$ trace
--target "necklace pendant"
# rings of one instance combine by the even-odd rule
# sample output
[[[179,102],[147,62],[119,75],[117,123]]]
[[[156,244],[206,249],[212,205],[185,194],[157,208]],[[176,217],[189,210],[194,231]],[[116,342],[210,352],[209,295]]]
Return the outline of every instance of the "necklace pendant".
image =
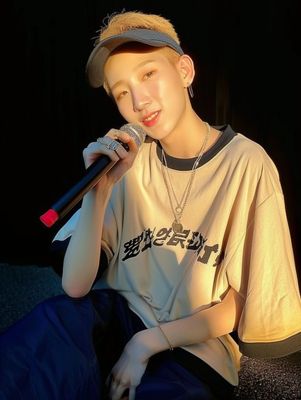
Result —
[[[178,205],[175,209],[175,211],[177,214],[181,214],[183,211],[183,207],[179,206]]]
[[[175,220],[172,224],[172,228],[175,234],[176,233],[181,233],[183,230],[183,225],[179,222]]]

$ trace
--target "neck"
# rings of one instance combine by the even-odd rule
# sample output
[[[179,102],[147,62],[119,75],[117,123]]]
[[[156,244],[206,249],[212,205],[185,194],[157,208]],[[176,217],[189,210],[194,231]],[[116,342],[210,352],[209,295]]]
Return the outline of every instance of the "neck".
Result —
[[[165,153],[173,157],[187,159],[196,157],[199,153],[203,143],[208,131],[206,123],[198,117],[192,122],[194,123],[186,124],[184,128],[179,128],[172,134],[160,141],[160,143]]]

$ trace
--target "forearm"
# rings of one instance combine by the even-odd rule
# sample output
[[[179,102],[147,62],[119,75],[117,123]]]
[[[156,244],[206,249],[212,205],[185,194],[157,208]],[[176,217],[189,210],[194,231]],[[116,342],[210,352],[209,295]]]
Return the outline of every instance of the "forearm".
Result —
[[[193,344],[200,343],[210,339],[222,336],[236,330],[241,313],[243,305],[242,299],[234,289],[230,288],[227,294],[222,301],[207,309],[198,312],[192,315],[177,320],[162,324],[161,327],[173,348]],[[137,339],[141,345],[147,347],[147,352],[151,355],[169,349],[169,345],[166,339],[158,327],[154,327],[143,331],[137,334]]]
[[[80,217],[75,230],[72,235],[64,257],[62,281],[63,288],[67,294],[73,297],[79,297],[83,296],[89,292],[96,277],[99,266],[102,232],[105,209],[110,194],[110,190],[104,191],[98,195],[92,190],[84,196],[81,208]]]

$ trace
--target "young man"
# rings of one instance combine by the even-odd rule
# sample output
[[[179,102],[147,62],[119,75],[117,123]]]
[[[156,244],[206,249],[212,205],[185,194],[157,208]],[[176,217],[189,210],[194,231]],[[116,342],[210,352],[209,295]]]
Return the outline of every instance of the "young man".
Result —
[[[99,358],[100,376],[106,380],[110,399],[229,399],[237,383],[241,353],[256,357],[279,357],[301,349],[301,303],[282,191],[276,167],[263,148],[229,126],[212,127],[194,112],[190,99],[195,72],[192,59],[181,49],[178,37],[171,23],[163,17],[136,12],[124,12],[112,16],[103,29],[87,64],[87,74],[92,87],[103,87],[114,100],[124,120],[135,130],[144,129],[147,139],[139,146],[132,135],[124,129],[114,129],[85,148],[83,154],[87,168],[101,155],[107,155],[116,163],[84,197],[81,207],[59,231],[54,239],[54,244],[67,243],[63,267],[62,285],[68,296],[46,302],[29,318],[48,320],[47,332],[57,339],[51,345],[63,353],[67,343],[73,355],[82,350],[76,361],[64,361],[63,373],[69,383],[76,382],[78,393],[89,387],[90,399],[99,396],[100,384],[91,339],[93,330]],[[59,387],[52,370],[51,387]],[[71,310],[75,318],[63,318]],[[112,341],[114,337],[116,352],[112,355]],[[237,330],[237,342],[230,334]],[[39,372],[38,381],[42,382],[43,372]],[[44,345],[51,339],[43,338]],[[103,277],[97,279],[100,270]]]

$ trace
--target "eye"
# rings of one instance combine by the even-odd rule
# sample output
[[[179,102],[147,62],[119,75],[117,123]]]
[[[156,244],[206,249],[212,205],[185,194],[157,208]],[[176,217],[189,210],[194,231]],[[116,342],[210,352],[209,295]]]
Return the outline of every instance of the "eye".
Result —
[[[155,71],[153,70],[150,71],[145,74],[144,73],[143,79],[145,79],[146,80],[150,78],[154,75]]]
[[[128,94],[128,91],[125,90],[119,93],[118,94],[116,97],[116,100],[120,100]]]

